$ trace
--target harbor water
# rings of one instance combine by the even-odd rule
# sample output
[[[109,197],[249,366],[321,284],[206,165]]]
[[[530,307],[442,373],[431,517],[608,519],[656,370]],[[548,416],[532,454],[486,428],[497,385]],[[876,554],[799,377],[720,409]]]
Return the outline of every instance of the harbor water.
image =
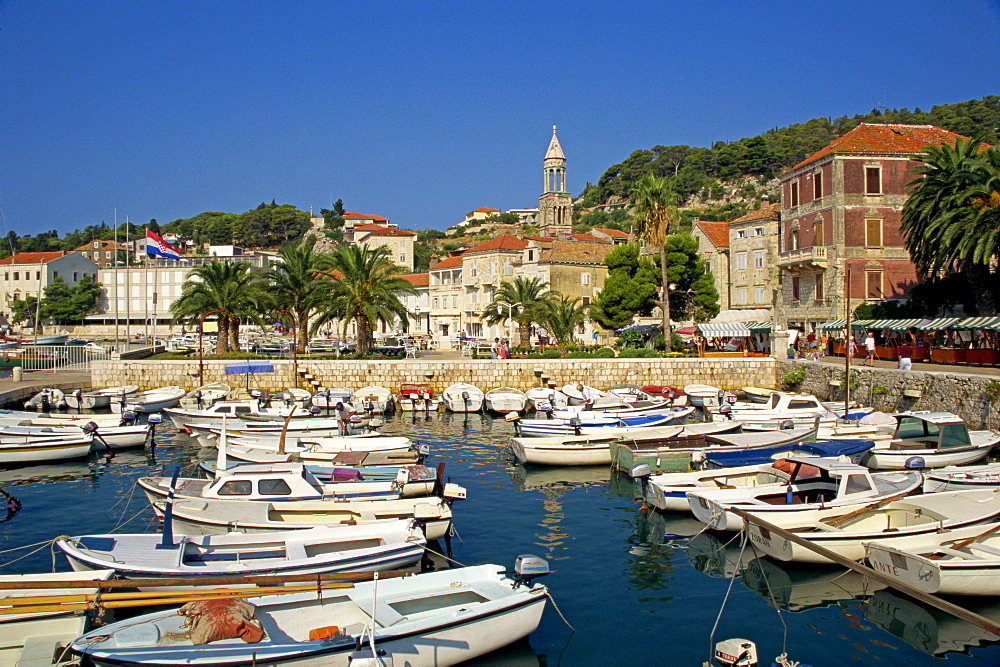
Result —
[[[452,558],[462,564],[496,563],[510,568],[518,555],[533,554],[548,559],[552,573],[544,579],[568,625],[550,605],[538,630],[528,640],[475,663],[497,665],[699,665],[709,658],[713,626],[718,619],[715,642],[736,636],[756,642],[762,665],[785,651],[790,659],[813,665],[869,665],[1000,664],[1000,647],[988,633],[840,569],[793,567],[755,558],[749,545],[742,553],[738,535],[705,533],[692,517],[641,511],[632,482],[603,468],[526,468],[515,463],[506,449],[511,423],[487,415],[396,414],[382,430],[387,434],[403,434],[431,447],[430,465],[446,462],[445,477],[468,488],[468,499],[456,503]],[[158,426],[152,449],[128,450],[111,457],[94,453],[89,460],[0,470],[0,486],[21,501],[24,509],[0,524],[0,573],[40,572],[69,569],[63,557],[53,555],[47,542],[57,536],[89,533],[154,531],[158,526],[134,482],[139,476],[169,474],[176,464],[193,476],[196,461],[215,456],[166,422]],[[960,601],[990,618],[1000,619],[1000,601]]]

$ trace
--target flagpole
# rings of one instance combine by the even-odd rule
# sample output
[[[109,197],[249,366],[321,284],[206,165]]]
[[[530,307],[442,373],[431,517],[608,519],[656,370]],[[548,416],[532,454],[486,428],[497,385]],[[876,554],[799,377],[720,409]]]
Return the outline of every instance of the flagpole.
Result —
[[[153,313],[152,326],[152,336],[150,339],[150,351],[154,352],[157,320],[157,294],[158,268],[154,257],[153,264],[153,277],[152,308]],[[148,239],[147,241],[147,248],[148,246]]]
[[[144,252],[143,271],[143,296],[145,312],[145,334],[148,341],[150,332],[149,327],[149,302],[150,296],[148,293],[149,284],[148,275],[148,264],[149,256],[148,252]],[[148,228],[144,227],[144,232],[148,232]]]
[[[126,341],[126,346],[130,344],[130,328],[131,310],[130,287],[131,267],[130,246],[129,248],[130,224],[128,216],[126,216],[126,266],[125,285],[126,303],[125,307],[126,317],[125,329]]]
[[[114,292],[115,300],[114,306],[115,318],[115,350],[120,352],[119,339],[119,328],[120,324],[119,313],[120,287],[118,268],[118,251],[119,253],[118,240],[117,209],[115,206],[114,211],[114,250],[113,255],[114,277],[115,288]]]

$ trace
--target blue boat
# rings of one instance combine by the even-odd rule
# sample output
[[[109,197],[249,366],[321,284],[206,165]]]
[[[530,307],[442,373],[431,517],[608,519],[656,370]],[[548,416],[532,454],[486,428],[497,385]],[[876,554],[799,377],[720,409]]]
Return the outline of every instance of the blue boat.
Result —
[[[518,435],[525,436],[584,435],[600,434],[603,429],[612,428],[639,427],[651,427],[681,424],[685,422],[690,412],[663,415],[647,415],[618,418],[611,417],[588,419],[540,419],[520,420],[513,422]]]
[[[777,445],[772,447],[756,447],[751,449],[714,452],[705,451],[705,464],[710,467],[730,467],[765,464],[790,456],[810,456],[833,457],[845,456],[857,464],[867,452],[874,447],[874,442],[861,439],[815,441],[796,444]]]

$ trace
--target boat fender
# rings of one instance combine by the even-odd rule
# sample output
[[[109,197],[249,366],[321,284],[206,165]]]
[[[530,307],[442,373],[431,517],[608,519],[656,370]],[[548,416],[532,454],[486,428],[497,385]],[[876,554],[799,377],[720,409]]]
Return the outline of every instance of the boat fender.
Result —
[[[904,467],[909,470],[922,470],[926,467],[926,463],[924,458],[919,456],[914,456],[906,459],[904,463]]]

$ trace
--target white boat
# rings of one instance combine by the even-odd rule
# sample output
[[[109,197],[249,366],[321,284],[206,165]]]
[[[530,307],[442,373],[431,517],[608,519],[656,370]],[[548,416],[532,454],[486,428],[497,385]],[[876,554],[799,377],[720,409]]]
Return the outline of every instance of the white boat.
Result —
[[[767,403],[741,402],[732,402],[726,401],[727,405],[721,407],[718,411],[725,411],[735,419],[760,421],[765,420],[781,420],[799,418],[806,418],[837,419],[836,415],[815,396],[806,394],[796,394],[776,391],[771,394]]]
[[[417,451],[412,447],[405,451],[392,450],[383,452],[361,451],[320,452],[316,451],[299,451],[280,454],[275,450],[267,450],[255,447],[247,447],[230,443],[227,447],[227,456],[231,461],[250,463],[268,463],[301,462],[312,468],[317,466],[350,468],[362,466],[371,467],[386,467],[416,464],[422,463],[429,451],[426,445],[421,445]]]
[[[274,422],[279,420],[283,421],[289,412],[293,412],[293,421],[305,419],[311,417],[309,412],[299,407],[262,408],[258,399],[254,398],[245,399],[229,400],[220,401],[204,409],[167,408],[162,411],[171,419],[175,427],[180,429],[189,423],[209,423],[215,425],[221,425],[223,418],[253,418],[263,419]]]
[[[917,491],[922,483],[922,476],[914,471],[883,473],[873,473],[866,467],[834,459],[815,457],[788,457],[795,467],[790,472],[791,484],[786,483],[742,488],[691,491],[687,493],[690,508],[695,517],[713,529],[735,531],[744,528],[744,520],[729,510],[735,508],[751,513],[779,527],[791,528],[814,524],[825,518],[843,514],[875,503]]]
[[[22,346],[32,345],[47,346],[52,346],[65,345],[69,340],[69,334],[62,335],[40,336],[36,338],[26,339],[21,341]]]
[[[389,390],[379,386],[368,386],[354,392],[353,397],[353,402],[358,410],[367,413],[386,413],[392,410],[393,406],[393,399],[392,394]]]
[[[551,412],[551,417],[555,419],[570,419],[576,417],[584,420],[589,419],[648,415],[681,414],[693,414],[693,407],[674,407],[672,401],[665,399],[654,399],[652,400],[638,400],[623,404],[622,406],[600,410],[587,410],[584,405],[572,405],[556,409]]]
[[[147,440],[150,428],[149,424],[139,424],[124,426],[110,426],[100,427],[93,422],[82,427],[76,426],[12,426],[6,425],[0,426],[0,440],[5,436],[24,436],[39,441],[46,440],[72,438],[87,434],[92,435],[94,439],[92,446],[99,450],[107,448],[118,449],[143,446]]]
[[[598,435],[609,429],[615,430],[632,427],[637,428],[645,428],[685,424],[694,407],[685,408],[671,408],[671,414],[649,415],[635,415],[622,417],[606,416],[599,416],[586,419],[575,418],[565,419],[520,419],[512,421],[516,433],[520,436],[528,436],[539,437],[565,435]]]
[[[562,387],[560,391],[567,399],[566,404],[570,406],[581,405],[579,406],[589,405],[591,409],[598,410],[626,407],[625,403],[619,396],[585,385],[571,383]],[[590,400],[586,400],[588,396]]]
[[[500,387],[486,391],[485,398],[485,403],[486,409],[496,413],[505,414],[512,412],[523,412],[527,405],[527,398],[524,392],[510,387]]]
[[[422,474],[411,478],[410,469],[401,468],[394,480],[337,479],[326,483],[322,482],[306,469],[305,464],[292,462],[271,464],[243,464],[220,470],[217,466],[215,479],[179,478],[173,485],[173,497],[180,499],[213,499],[280,502],[321,499],[329,501],[350,500],[392,500],[404,497],[426,496],[433,492],[437,481],[433,474]],[[167,498],[171,491],[172,481],[170,477],[140,477],[137,482],[151,504]]]
[[[345,387],[335,387],[320,391],[313,395],[311,399],[311,404],[319,408],[332,411],[338,402],[349,403],[354,393],[352,389]]]
[[[24,409],[31,410],[39,409],[43,412],[47,412],[51,409],[63,409],[67,405],[64,392],[60,389],[46,387],[24,402]]]
[[[138,391],[138,387],[134,385],[111,387],[85,392],[78,390],[65,394],[66,406],[71,409],[94,409],[107,408],[113,400],[120,401],[126,401],[128,396]]]
[[[644,491],[644,499],[652,506],[665,511],[685,512],[689,510],[688,492],[710,489],[727,488],[744,488],[787,483],[790,477],[785,461],[781,460],[771,464],[752,465],[690,472],[670,472],[651,475],[647,480]]]
[[[0,437],[0,465],[23,464],[85,457],[90,453],[93,436],[80,432],[80,434],[65,437],[40,439],[29,436],[10,436]]]
[[[545,411],[555,409],[556,390],[546,387],[536,387],[527,390],[525,393],[528,403],[532,410],[539,411]]]
[[[614,395],[623,401],[629,403],[636,401],[646,401],[654,398],[637,385],[628,383],[622,383],[613,385],[607,392]]]
[[[741,387],[741,391],[745,396],[747,400],[753,403],[766,404],[770,401],[770,396],[778,390],[749,386],[745,386]]]
[[[891,544],[877,540],[865,544],[866,559],[872,568],[925,593],[934,594],[989,596],[1000,596],[1000,578],[996,577],[1000,569],[1000,522],[975,525],[911,539],[911,545],[899,539]]]
[[[511,439],[511,448],[515,456],[520,462],[540,465],[578,466],[585,465],[610,465],[612,458],[610,446],[622,439],[622,433],[577,436],[537,437],[516,437]],[[647,429],[647,431],[656,431],[657,437],[668,438],[675,436],[683,430],[684,426],[677,425]],[[609,431],[617,431],[620,429],[603,429]]]
[[[267,405],[268,408],[273,410],[282,409],[286,410],[293,407],[304,409],[308,409],[313,396],[311,392],[301,388],[289,388],[278,392],[270,396]]]
[[[697,383],[687,385],[682,389],[687,396],[690,404],[697,407],[719,407],[718,394],[722,391],[717,387]]]
[[[530,579],[548,572],[546,561],[533,557],[520,557],[515,576],[508,576],[501,565],[482,565],[360,583],[342,590],[333,590],[317,595],[316,591],[249,599],[253,606],[245,611],[264,637],[255,644],[235,639],[193,646],[186,625],[190,619],[174,610],[156,612],[109,625],[79,638],[71,647],[73,653],[97,664],[166,665],[245,665],[308,664],[346,667],[370,645],[381,655],[356,664],[381,665],[447,665],[464,663],[527,637],[539,625],[548,595],[546,588]]]
[[[28,611],[4,614],[0,623],[0,664],[7,665],[37,666],[52,665],[61,645],[67,644],[89,630],[92,620],[90,615],[79,610],[79,605],[71,602],[69,596],[98,594],[97,581],[106,580],[114,575],[113,569],[81,573],[65,572],[0,576],[0,608],[7,606],[10,600],[38,596],[50,598],[44,605],[44,611]],[[94,587],[72,588],[5,588],[5,584],[14,583],[19,586],[33,582],[48,584],[55,582],[77,583],[81,581],[94,581]],[[67,602],[51,601],[52,596],[58,600],[62,595]]]
[[[167,408],[171,408],[177,405],[182,397],[187,393],[183,388],[176,386],[169,386],[137,393],[130,396],[128,402],[123,406],[112,402],[111,407],[112,412],[130,411],[140,413],[148,413],[157,412]]]
[[[941,531],[959,528],[991,520],[1000,515],[1000,488],[987,490],[973,490],[919,495],[893,500],[887,503],[874,503],[870,506],[788,529],[798,537],[852,560],[861,560],[865,555],[865,543],[876,541],[882,544],[919,544],[925,538],[934,539]],[[750,538],[758,549],[777,560],[816,563],[831,563],[826,557],[750,522],[748,529]]]
[[[361,427],[352,429],[347,435],[341,435],[342,426],[336,420],[314,419],[315,420],[292,421],[287,428],[269,421],[257,423],[251,422],[231,422],[226,431],[231,436],[241,438],[247,445],[268,448],[276,447],[281,440],[283,432],[286,444],[294,444],[303,441],[314,443],[323,438],[333,438],[350,440],[380,438],[384,437],[378,432]],[[184,430],[190,433],[204,447],[215,447],[222,431],[222,424],[209,424],[189,423],[184,425]]]
[[[232,390],[231,385],[220,382],[208,384],[189,391],[180,399],[180,407],[187,409],[204,409],[209,407],[218,401],[223,400],[227,397]]]
[[[395,404],[401,411],[408,412],[414,411],[421,412],[429,412],[437,410],[441,402],[434,392],[429,383],[402,383],[395,399]]]
[[[448,410],[458,413],[473,413],[482,411],[485,398],[484,391],[468,383],[456,383],[446,388],[441,395],[442,402]]]
[[[374,571],[410,567],[423,556],[426,539],[411,521],[399,520],[376,525],[316,527],[310,529],[270,533],[264,540],[260,535],[233,533],[221,535],[125,534],[95,535],[56,538],[55,545],[61,550],[75,571],[112,569],[123,578],[206,577],[236,574],[243,576],[258,574],[308,574]]]
[[[253,533],[306,529],[315,526],[368,523],[389,520],[414,519],[421,525],[428,540],[441,538],[448,533],[452,517],[450,499],[428,496],[394,500],[354,501],[305,500],[276,502],[205,499],[178,500],[173,503],[172,520],[175,531],[182,534],[217,534],[235,531]],[[154,504],[154,511],[161,516],[166,509],[163,501]]]
[[[984,465],[972,466],[951,466],[924,472],[923,492],[930,493],[968,489],[1000,486],[1000,463],[989,463]]]
[[[993,431],[969,431],[961,417],[948,412],[905,412],[893,415],[897,422],[894,434],[891,439],[877,442],[865,464],[872,468],[881,469],[933,468],[973,463],[985,457],[1000,440],[1000,434]]]

